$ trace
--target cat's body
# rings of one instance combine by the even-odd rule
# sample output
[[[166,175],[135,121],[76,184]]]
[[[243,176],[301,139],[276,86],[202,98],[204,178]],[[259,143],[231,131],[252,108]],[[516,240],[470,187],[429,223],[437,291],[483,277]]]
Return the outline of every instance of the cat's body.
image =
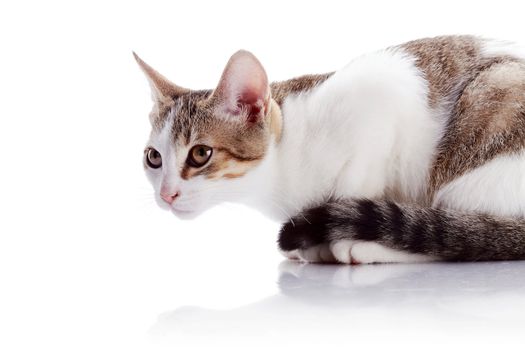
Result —
[[[152,82],[156,106],[152,114],[153,131],[150,146],[162,154],[162,172],[149,174],[157,191],[177,214],[187,211],[200,211],[222,200],[242,202],[255,207],[277,220],[290,220],[281,231],[280,246],[288,256],[298,256],[307,261],[374,262],[413,262],[445,259],[454,260],[525,259],[525,224],[520,219],[525,216],[525,56],[511,47],[473,37],[441,37],[416,41],[360,57],[333,74],[307,76],[268,85],[263,68],[251,54],[242,52],[232,57],[218,86],[214,91],[194,92],[171,85],[139,60]],[[197,158],[205,160],[202,168],[185,157],[200,143],[211,148],[198,148]]]

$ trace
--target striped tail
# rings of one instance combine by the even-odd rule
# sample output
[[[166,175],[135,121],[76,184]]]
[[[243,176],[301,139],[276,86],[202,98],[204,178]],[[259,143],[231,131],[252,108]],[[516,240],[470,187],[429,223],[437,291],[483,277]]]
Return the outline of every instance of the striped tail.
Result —
[[[349,240],[375,242],[395,250],[416,254],[421,254],[441,260],[452,261],[518,260],[525,259],[525,219],[499,217],[481,214],[463,213],[455,211],[411,205],[399,204],[390,201],[361,199],[362,200],[331,200],[322,205],[306,210],[293,218],[280,229],[279,246],[283,251],[304,250],[321,244],[332,243],[342,240]]]

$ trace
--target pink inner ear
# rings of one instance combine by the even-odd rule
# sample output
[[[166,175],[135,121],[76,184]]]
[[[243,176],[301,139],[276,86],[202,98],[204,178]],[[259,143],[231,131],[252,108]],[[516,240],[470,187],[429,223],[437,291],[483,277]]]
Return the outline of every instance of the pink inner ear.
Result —
[[[246,92],[239,96],[237,100],[237,105],[246,110],[249,123],[250,122],[256,122],[260,116],[264,115],[266,111],[266,105],[265,100],[261,99],[259,95],[252,92]]]
[[[263,67],[257,59],[250,53],[246,51],[240,51],[232,56],[225,69],[218,87],[216,90],[224,110],[228,113],[236,116],[241,114],[241,112],[246,112],[248,121],[255,122],[261,117],[265,115],[267,106],[269,99],[269,87],[267,77]]]

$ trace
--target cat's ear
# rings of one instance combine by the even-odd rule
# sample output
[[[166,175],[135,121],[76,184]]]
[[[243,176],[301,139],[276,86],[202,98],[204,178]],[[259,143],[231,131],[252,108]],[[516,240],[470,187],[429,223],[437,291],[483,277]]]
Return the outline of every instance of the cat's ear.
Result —
[[[240,50],[233,55],[228,62],[217,87],[213,93],[212,98],[220,112],[224,113],[230,116],[244,118],[249,122],[253,123],[262,120],[266,114],[268,110],[270,99],[270,89],[266,73],[262,65],[256,57],[248,51]]]
[[[187,89],[178,86],[171,82],[166,78],[146,63],[133,51],[133,55],[138,64],[148,80],[151,88],[153,101],[157,104],[166,104],[170,102],[175,98],[180,95],[188,91]]]

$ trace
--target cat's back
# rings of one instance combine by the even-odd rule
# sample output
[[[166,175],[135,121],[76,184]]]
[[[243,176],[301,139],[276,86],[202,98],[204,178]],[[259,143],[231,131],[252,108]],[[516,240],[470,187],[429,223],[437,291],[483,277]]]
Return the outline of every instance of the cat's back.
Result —
[[[474,36],[441,36],[433,38],[427,38],[411,41],[392,48],[406,53],[415,59],[415,64],[423,75],[428,85],[428,98],[430,107],[438,107],[440,103],[455,101],[469,83],[479,74],[494,65],[512,62],[524,62],[525,52],[516,45],[506,42],[486,39]]]
[[[520,46],[508,42],[486,39],[473,36],[443,36],[412,41],[393,48],[406,53],[414,59],[414,63],[426,81],[427,87],[427,104],[437,118],[441,118],[444,122],[443,135],[437,146],[429,174],[428,197],[432,198],[442,190],[447,190],[447,185],[465,176],[478,176],[475,180],[468,183],[488,183],[499,184],[490,187],[503,193],[507,189],[501,188],[500,175],[498,171],[492,171],[494,167],[506,172],[500,164],[508,164],[508,170],[523,167],[518,164],[525,164],[525,74],[525,51]],[[514,183],[520,183],[521,172],[516,172]]]
[[[350,137],[377,140],[371,149],[370,142],[361,142],[373,151],[388,141],[380,141],[398,138],[404,141],[392,141],[389,156],[400,160],[401,166],[392,171],[389,182],[402,193],[413,193],[407,197],[420,198],[420,190],[427,187],[426,199],[431,200],[439,190],[451,182],[487,164],[507,159],[525,165],[525,156],[515,156],[525,154],[525,56],[519,46],[510,43],[471,36],[442,36],[417,40],[361,56],[326,80],[320,87],[317,96],[332,108],[325,108],[342,130],[356,130]],[[489,181],[488,177],[498,177],[498,173],[478,171],[481,182]],[[413,177],[417,169],[428,171],[428,175]],[[354,124],[345,124],[348,118]]]
[[[430,172],[429,187],[429,196],[449,183],[483,166],[490,168],[492,163],[503,162],[525,164],[525,84],[525,55],[523,49],[511,43],[468,36],[460,37],[443,37],[414,41],[400,46],[416,58],[416,65],[424,75],[428,85],[428,103],[430,107],[440,112],[447,123]],[[477,171],[480,175],[478,182],[487,182],[491,177],[496,184],[500,175],[496,172]]]

